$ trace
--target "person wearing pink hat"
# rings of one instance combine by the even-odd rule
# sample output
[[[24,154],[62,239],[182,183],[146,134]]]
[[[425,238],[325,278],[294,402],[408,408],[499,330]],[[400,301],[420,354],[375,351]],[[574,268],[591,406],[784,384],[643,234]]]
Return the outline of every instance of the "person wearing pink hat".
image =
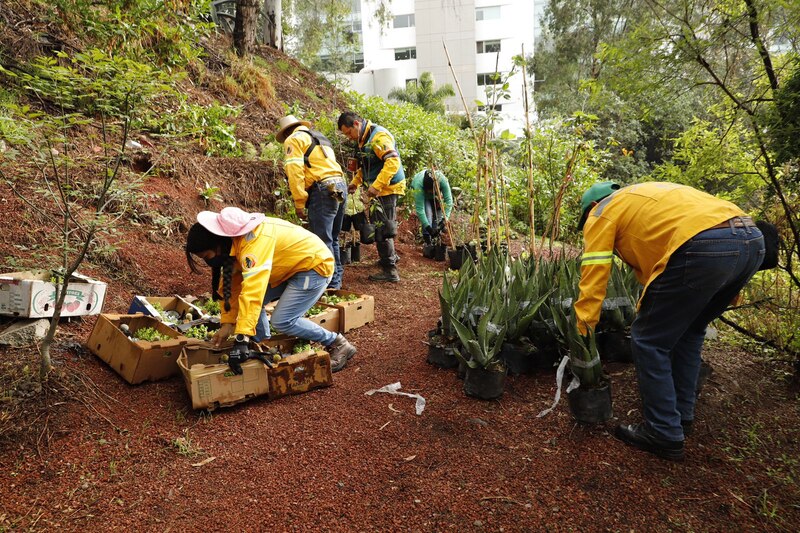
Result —
[[[218,283],[221,272],[224,307],[221,317],[222,325],[211,341],[218,346],[231,335],[235,335],[235,344],[230,354],[230,360],[237,363],[247,358],[250,341],[258,342],[270,336],[269,321],[264,310],[265,303],[280,298],[271,317],[273,326],[282,333],[322,344],[330,354],[332,371],[341,370],[357,350],[343,335],[330,332],[303,316],[319,300],[329,283],[334,272],[334,260],[332,254],[319,237],[300,227],[280,219],[268,217],[260,213],[248,213],[236,207],[226,207],[219,213],[204,211],[197,215],[197,222],[189,229],[185,249],[188,265],[193,272],[200,273],[196,259],[201,259],[212,268]],[[219,286],[216,282],[213,288],[216,295]],[[236,370],[238,365],[232,364],[232,369]]]

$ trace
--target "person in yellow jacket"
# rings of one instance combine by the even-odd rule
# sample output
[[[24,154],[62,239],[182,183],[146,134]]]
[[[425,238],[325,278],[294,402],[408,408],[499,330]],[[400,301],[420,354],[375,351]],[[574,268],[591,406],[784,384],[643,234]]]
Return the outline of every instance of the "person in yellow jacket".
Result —
[[[332,253],[335,261],[335,270],[328,288],[341,289],[344,268],[341,262],[338,237],[342,226],[348,192],[342,169],[337,161],[330,141],[322,133],[311,129],[311,122],[299,120],[291,114],[280,119],[276,139],[284,145],[284,167],[298,218],[308,221],[309,230],[320,238]]]
[[[353,112],[346,112],[341,114],[338,120],[338,128],[343,134],[357,145],[358,167],[348,189],[352,195],[360,186],[365,186],[367,199],[379,202],[380,209],[375,209],[371,214],[376,224],[381,224],[383,229],[381,239],[376,241],[382,272],[368,276],[370,280],[396,282],[400,280],[398,270],[393,238],[396,232],[396,208],[398,199],[404,194],[406,186],[404,169],[392,135],[388,130],[362,118]]]
[[[188,233],[185,250],[188,265],[193,272],[200,273],[196,259],[201,259],[214,270],[221,270],[224,307],[221,317],[222,325],[211,341],[218,346],[231,335],[235,335],[235,344],[229,359],[238,363],[247,358],[249,341],[258,342],[270,336],[269,321],[263,307],[267,303],[279,297],[272,316],[273,327],[282,333],[325,345],[330,355],[332,370],[337,372],[355,355],[356,349],[343,335],[330,332],[303,316],[317,302],[324,292],[334,272],[334,262],[331,252],[316,235],[294,224],[258,213],[248,213],[236,207],[225,207],[220,213],[201,211]]]
[[[621,188],[617,184],[606,182],[593,185],[583,194],[579,227],[583,229],[585,246],[581,261],[580,295],[574,307],[579,331],[584,335],[596,327],[615,255],[631,266],[644,288],[631,329],[631,341],[643,411],[644,422],[616,427],[615,436],[626,443],[669,460],[681,460],[684,455],[684,440],[693,425],[696,383],[700,366],[700,356],[707,325],[721,314],[760,267],[765,253],[764,239],[753,221],[736,205],[687,186],[670,183],[642,183]]]

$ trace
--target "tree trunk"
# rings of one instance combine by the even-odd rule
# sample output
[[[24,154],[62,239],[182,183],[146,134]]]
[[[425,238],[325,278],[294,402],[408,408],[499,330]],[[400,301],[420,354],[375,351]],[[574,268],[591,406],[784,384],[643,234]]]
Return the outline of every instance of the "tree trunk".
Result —
[[[240,57],[247,56],[254,47],[258,20],[259,4],[258,0],[237,0],[237,5],[233,41],[236,52]]]
[[[264,11],[266,15],[264,34],[268,45],[279,50],[283,51],[282,28],[282,0],[264,0]]]

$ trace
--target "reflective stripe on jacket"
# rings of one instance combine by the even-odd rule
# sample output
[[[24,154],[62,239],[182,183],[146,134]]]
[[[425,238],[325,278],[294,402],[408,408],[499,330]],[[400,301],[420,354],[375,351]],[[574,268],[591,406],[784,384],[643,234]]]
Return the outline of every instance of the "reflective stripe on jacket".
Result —
[[[301,125],[296,128],[292,134],[284,142],[284,170],[287,176],[290,189],[296,208],[305,208],[308,196],[307,190],[316,182],[327,178],[344,177],[341,167],[336,160],[335,153],[331,147],[319,144],[313,148],[308,158],[310,167],[305,164],[304,155],[308,149],[314,143],[308,127]]]
[[[423,228],[430,225],[425,212],[425,201],[434,199],[435,195],[435,190],[430,193],[426,193],[423,188],[424,175],[426,171],[421,171],[412,178],[410,188],[414,191],[415,207],[418,218]],[[445,218],[449,218],[453,206],[453,202],[451,190],[448,180],[442,172],[437,170],[435,173],[438,181],[440,191],[445,205],[444,210]]]
[[[399,154],[396,149],[394,137],[384,128],[367,121],[359,135],[358,146],[361,164],[352,182],[357,185],[364,184],[373,187],[378,190],[378,196],[384,196],[394,194],[402,195],[406,191],[405,174]]]
[[[698,233],[736,216],[744,216],[743,211],[734,204],[690,187],[676,184],[651,182],[628,186],[617,191],[599,202],[590,212],[583,230],[585,246],[581,262],[580,295],[574,306],[579,329],[584,334],[595,327],[598,322],[614,255],[618,256],[633,268],[638,280],[644,287],[642,298],[651,282],[663,272],[673,252]]]
[[[243,236],[233,238],[231,255],[236,257],[242,273],[237,273],[232,277],[231,310],[222,312],[221,323],[236,323],[235,332],[250,336],[254,335],[267,289],[279,285],[297,273],[312,270],[327,278],[333,274],[335,265],[333,255],[320,238],[305,229],[280,219],[268,217],[264,222],[251,232]]]

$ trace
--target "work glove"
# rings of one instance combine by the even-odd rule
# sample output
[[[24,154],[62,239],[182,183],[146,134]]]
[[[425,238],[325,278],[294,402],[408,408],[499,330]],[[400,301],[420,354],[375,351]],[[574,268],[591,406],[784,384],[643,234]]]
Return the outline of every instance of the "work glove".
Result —
[[[237,375],[244,374],[240,364],[244,363],[249,358],[250,352],[248,343],[236,343],[227,356],[227,362],[233,373]]]
[[[434,226],[430,226],[428,230],[429,235],[434,238],[438,236],[440,232],[439,228]]]

